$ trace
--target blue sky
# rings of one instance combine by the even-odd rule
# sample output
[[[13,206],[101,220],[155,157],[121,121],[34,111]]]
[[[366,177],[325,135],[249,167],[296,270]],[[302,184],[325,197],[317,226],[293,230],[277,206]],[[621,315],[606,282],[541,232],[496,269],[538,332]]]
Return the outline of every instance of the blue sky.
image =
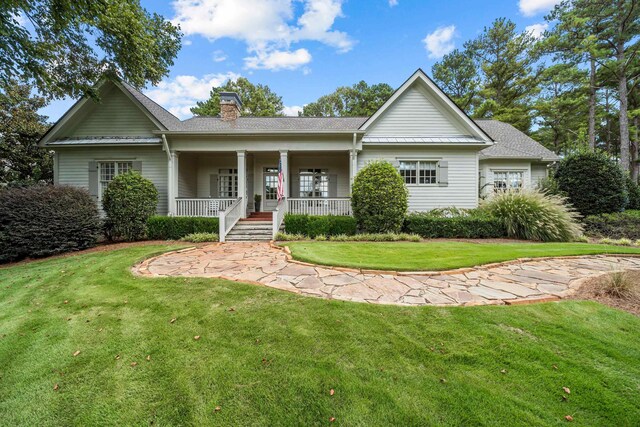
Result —
[[[212,85],[218,85],[227,79],[243,76],[256,83],[267,84],[282,97],[288,114],[293,114],[304,105],[342,85],[351,85],[363,79],[370,84],[384,82],[397,88],[416,68],[422,68],[430,75],[432,66],[444,54],[476,36],[496,18],[504,16],[514,21],[521,30],[540,31],[544,16],[558,0],[323,0],[178,0],[172,1],[142,0],[143,6],[181,24],[184,33],[183,46],[168,77],[157,87],[146,87],[145,93],[181,118],[190,117],[189,107],[206,98]],[[41,112],[56,121],[72,104],[72,100],[54,101]]]

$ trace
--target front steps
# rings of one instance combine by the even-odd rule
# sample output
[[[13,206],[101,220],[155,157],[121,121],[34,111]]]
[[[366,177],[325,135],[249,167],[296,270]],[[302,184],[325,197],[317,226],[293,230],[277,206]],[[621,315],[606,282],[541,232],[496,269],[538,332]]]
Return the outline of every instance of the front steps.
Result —
[[[272,220],[268,221],[264,220],[247,218],[239,220],[226,236],[226,241],[230,242],[239,241],[268,241],[272,240]]]

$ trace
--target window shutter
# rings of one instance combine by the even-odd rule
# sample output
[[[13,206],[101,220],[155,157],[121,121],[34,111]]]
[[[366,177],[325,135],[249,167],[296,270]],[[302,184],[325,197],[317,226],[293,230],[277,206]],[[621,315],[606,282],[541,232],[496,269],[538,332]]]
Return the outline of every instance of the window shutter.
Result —
[[[336,198],[337,196],[337,189],[338,179],[336,174],[331,174],[330,176],[329,174],[328,189],[328,196],[331,198]]]
[[[211,174],[210,177],[210,197],[214,198],[218,198],[219,196],[219,192],[218,175],[216,174]]]
[[[133,161],[132,164],[132,168],[133,170],[139,172],[141,175],[142,173],[142,162],[140,161]]]
[[[299,198],[300,183],[300,179],[298,174],[292,173],[290,176],[290,197],[293,198]]]
[[[439,183],[438,181],[439,186],[444,186],[442,187],[448,186],[449,182],[448,172],[449,168],[448,165],[448,161],[441,161],[438,163],[439,173]]]
[[[94,161],[90,161],[88,164],[88,178],[89,192],[97,201],[99,193],[98,168],[98,163]]]

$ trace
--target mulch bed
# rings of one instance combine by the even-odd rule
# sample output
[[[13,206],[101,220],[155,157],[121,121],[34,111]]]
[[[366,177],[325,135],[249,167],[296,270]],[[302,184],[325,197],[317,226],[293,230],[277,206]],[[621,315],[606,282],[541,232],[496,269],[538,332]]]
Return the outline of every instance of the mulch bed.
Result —
[[[634,270],[626,272],[626,278],[636,286],[636,296],[628,299],[623,299],[617,298],[608,294],[603,291],[610,280],[610,275],[604,275],[591,279],[584,283],[569,299],[584,300],[593,300],[611,307],[626,311],[640,317],[640,270]]]

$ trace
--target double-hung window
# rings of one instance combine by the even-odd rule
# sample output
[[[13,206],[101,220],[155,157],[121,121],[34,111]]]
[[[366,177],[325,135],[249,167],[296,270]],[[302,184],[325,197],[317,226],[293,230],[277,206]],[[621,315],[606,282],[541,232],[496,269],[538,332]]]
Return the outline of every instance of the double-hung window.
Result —
[[[523,184],[524,175],[524,171],[493,171],[494,183],[494,191],[497,192],[512,190],[516,191],[522,188]]]
[[[99,167],[99,177],[100,179],[99,184],[99,189],[100,199],[102,199],[104,192],[111,181],[117,176],[121,174],[129,172],[133,169],[133,162],[129,161],[104,161],[98,163]]]
[[[299,194],[301,198],[325,198],[329,197],[329,177],[327,169],[301,169],[299,177]]]
[[[237,198],[238,192],[238,174],[237,169],[219,169],[218,193],[220,198]]]
[[[399,172],[406,185],[422,185],[437,184],[437,173],[438,161],[414,161],[405,160],[400,161]]]

